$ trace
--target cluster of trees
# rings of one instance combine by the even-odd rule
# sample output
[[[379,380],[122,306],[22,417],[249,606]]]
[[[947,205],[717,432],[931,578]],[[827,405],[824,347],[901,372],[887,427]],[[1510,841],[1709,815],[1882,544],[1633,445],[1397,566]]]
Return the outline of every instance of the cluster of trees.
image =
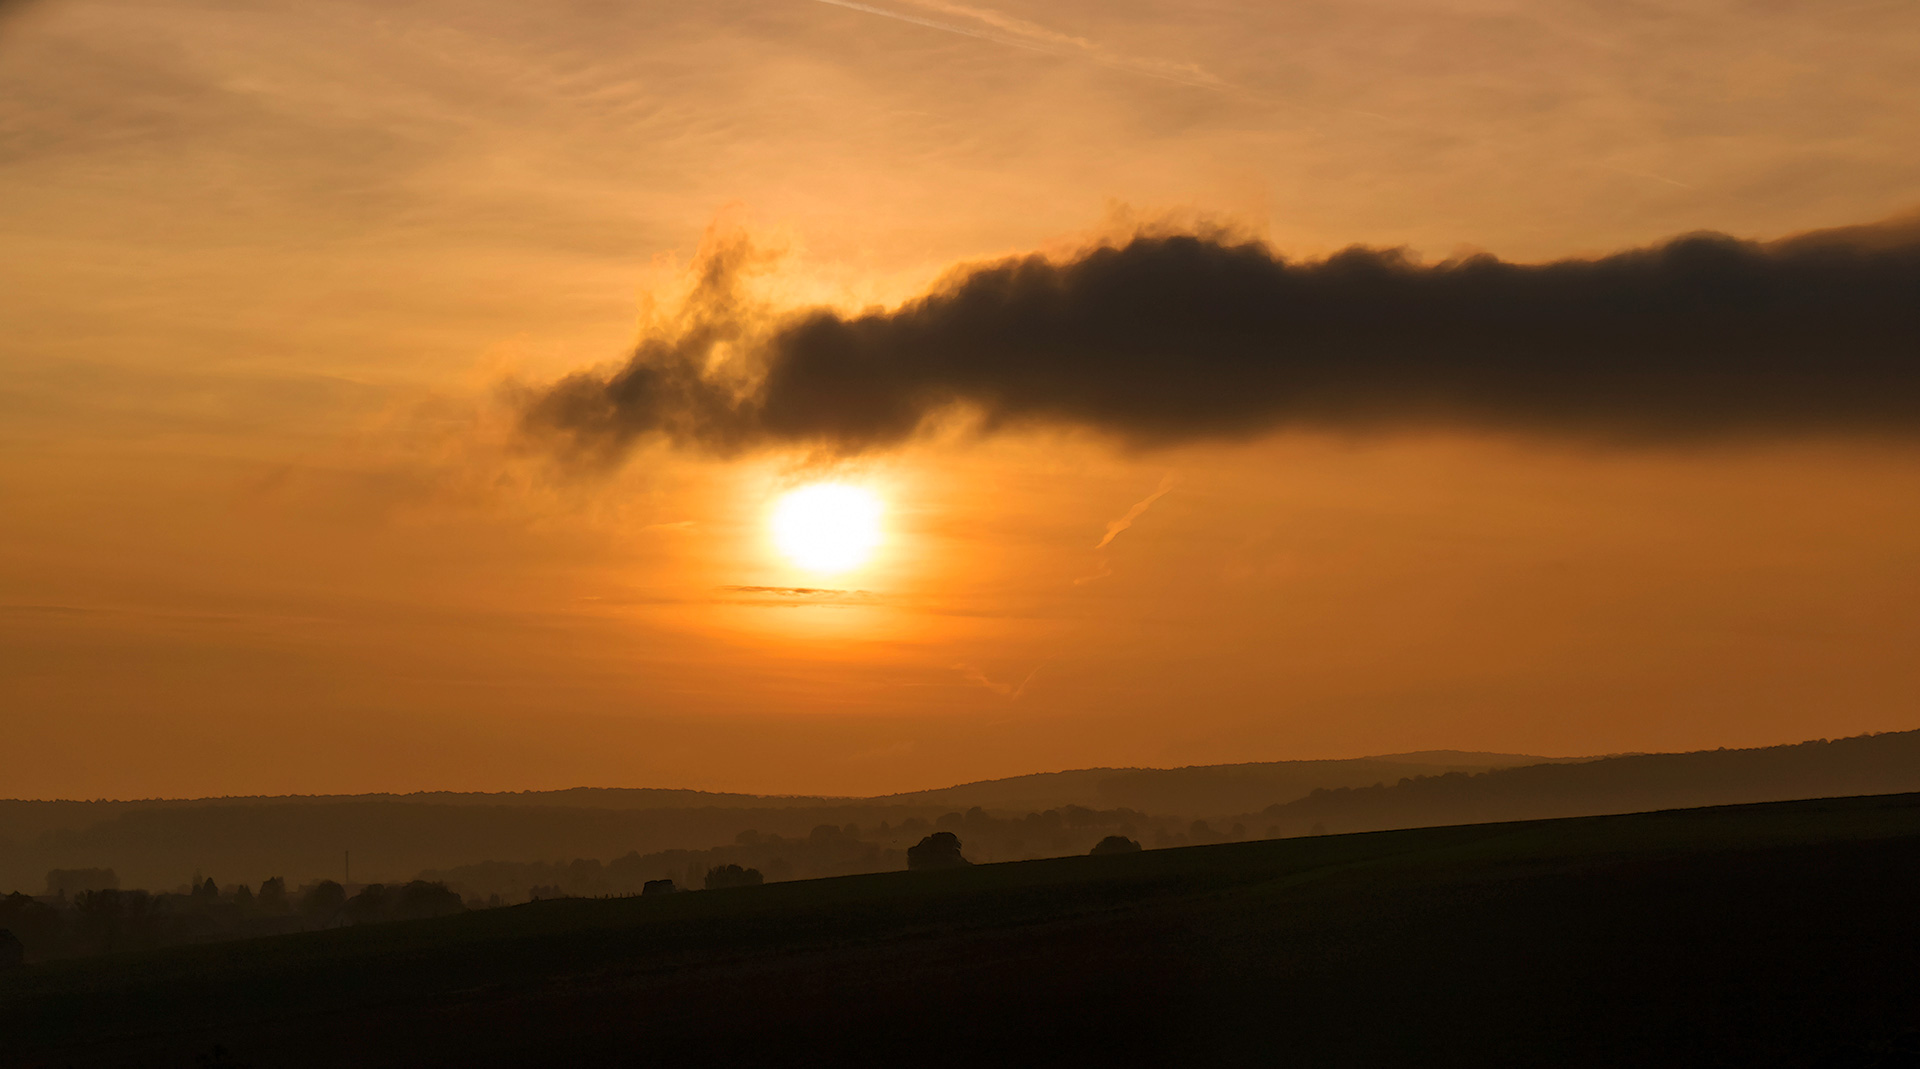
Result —
[[[491,861],[423,872],[420,878],[452,886],[470,900],[509,903],[537,898],[618,896],[642,893],[648,884],[671,880],[677,887],[706,887],[708,873],[731,866],[759,872],[769,882],[907,869],[910,849],[932,833],[966,837],[971,862],[988,862],[1082,854],[1104,839],[1115,837],[1167,846],[1245,838],[1244,826],[1218,831],[1202,822],[1154,818],[1130,809],[1097,810],[1070,805],[1017,817],[994,816],[978,806],[929,819],[915,816],[899,822],[818,824],[806,836],[787,836],[750,829],[739,832],[732,843],[703,850],[670,850],[644,854],[635,851],[606,862],[591,857],[552,862]]]
[[[909,870],[926,871],[965,867],[973,864],[963,854],[961,841],[953,832],[941,831],[927,836],[907,851]],[[1093,856],[1136,853],[1143,849],[1139,842],[1122,835],[1109,835],[1093,846],[1088,853]]]
[[[972,863],[963,855],[961,841],[953,832],[941,831],[927,836],[907,851],[909,870],[922,871],[955,868],[968,866]]]
[[[350,897],[344,886],[332,880],[323,880],[309,887],[301,897],[301,912],[309,917],[330,921],[335,919],[352,924],[442,916],[464,912],[468,907],[461,897],[442,882],[414,880],[402,885],[369,884]]]
[[[704,888],[709,890],[742,887],[759,886],[764,883],[763,874],[757,869],[743,867],[737,864],[728,864],[710,869],[705,876],[703,882]]]
[[[1166,823],[1127,807],[1099,811],[1073,804],[1015,817],[995,817],[977,805],[962,812],[950,812],[933,821],[930,828],[966,836],[976,861],[1002,861],[1085,853],[1094,842],[1108,834],[1136,835]],[[921,822],[907,821],[900,829],[910,833],[929,826]]]
[[[222,889],[210,878],[170,894],[123,889],[110,868],[55,869],[47,873],[47,893],[36,898],[15,893],[0,909],[0,930],[10,930],[33,959],[341,925],[435,916],[538,898],[615,896],[691,888],[740,887],[785,880],[958,865],[1111,850],[1149,835],[1156,847],[1242,837],[1244,828],[1218,833],[1200,821],[1184,824],[1126,809],[1100,810],[1070,805],[1016,817],[996,816],[979,807],[898,822],[819,824],[803,837],[741,830],[730,844],[704,850],[634,851],[606,863],[588,857],[565,862],[487,862],[425,873],[405,884],[374,884],[350,889],[333,880],[318,880],[291,893],[282,878]],[[971,846],[966,857],[959,850],[961,832]]]
[[[870,831],[877,822],[936,816],[945,810],[849,801],[831,804],[777,798],[736,806],[719,797],[690,808],[627,808],[637,801],[624,795],[674,792],[568,792],[550,797],[510,795],[478,796],[451,805],[427,794],[410,799],[211,799],[174,803],[29,803],[0,800],[0,894],[15,889],[34,894],[48,868],[113,864],[127,887],[171,888],[183,858],[212,872],[287,874],[298,882],[308,874],[338,876],[342,849],[352,849],[355,874],[402,878],[490,859],[615,858],[634,850],[642,855],[676,849],[706,849],[729,842],[739,830],[750,827],[803,842],[815,826],[857,823]],[[686,871],[675,874],[686,885]]]
[[[760,872],[767,882],[890,870],[905,867],[902,851],[868,837],[878,831],[853,825],[822,824],[807,835],[790,837],[750,830],[739,832],[731,844],[705,849],[679,849],[644,854],[634,851],[607,862],[589,857],[557,862],[491,861],[423,872],[420,878],[447,883],[472,900],[524,901],[530,898],[617,896],[640,893],[650,881],[671,880],[679,887],[703,887],[708,872],[731,865]]]
[[[290,894],[282,877],[222,890],[211,877],[173,894],[121,889],[111,870],[55,870],[48,875],[49,895],[34,897],[15,892],[0,901],[0,964],[307,929],[445,916],[478,906],[503,905],[501,897],[468,903],[443,880],[418,879],[402,884],[370,884],[353,891],[334,880],[318,880]],[[1098,827],[1137,816],[1126,811],[1035,814],[1024,820],[997,820],[977,810],[942,817],[939,824],[1007,833]],[[957,833],[943,829],[926,834],[904,852],[907,867],[916,871],[970,866]],[[725,861],[691,869],[688,880],[708,890],[760,886],[768,879],[761,868]],[[837,850],[871,865],[878,847],[862,839],[858,827],[822,825],[803,842],[810,847]],[[604,893],[606,874],[646,871],[649,860],[635,854],[607,866],[579,860],[558,869],[577,886],[583,876],[594,881],[590,893]],[[793,848],[801,843],[748,830],[738,835],[734,850]],[[1140,851],[1140,842],[1123,835],[1106,835],[1089,852],[1096,855]],[[678,889],[673,877],[653,877],[617,893],[670,894]],[[532,886],[528,898],[572,897],[577,893],[559,882]],[[907,822],[899,831],[927,829],[927,821]],[[695,858],[709,852],[672,852]]]
[[[18,945],[21,960],[39,960],[280,933],[313,928],[444,915],[468,908],[458,895],[444,885],[421,880],[398,886],[369,885],[350,896],[338,882],[324,879],[290,894],[283,877],[269,878],[255,888],[244,883],[223,891],[211,877],[177,892],[154,893],[138,889],[121,889],[111,871],[55,870],[47,881],[55,893],[36,897],[15,892],[0,899],[0,964],[9,957],[11,945]],[[78,883],[91,886],[69,894]]]
[[[900,822],[818,824],[805,836],[788,836],[751,829],[738,832],[732,843],[701,850],[634,851],[606,862],[592,857],[550,862],[489,861],[423,872],[420,878],[447,883],[472,901],[520,902],[531,898],[616,896],[641,893],[647,883],[671,879],[678,887],[703,887],[709,871],[731,865],[760,871],[768,882],[906,869],[908,849],[930,833],[941,831],[966,836],[973,861],[990,862],[1085,853],[1094,843],[1114,833],[1139,838],[1150,834],[1156,845],[1177,845],[1192,841],[1223,841],[1230,833],[1197,832],[1188,822],[1156,819],[1129,809],[1100,810],[1068,806],[1018,817],[996,817],[977,807],[932,818],[912,817]]]
[[[703,850],[635,851],[606,863],[591,858],[561,862],[488,862],[426,873],[405,884],[374,884],[350,889],[333,880],[319,880],[292,892],[281,878],[223,889],[210,878],[170,894],[121,889],[112,869],[57,869],[47,873],[47,895],[0,900],[0,930],[10,930],[28,960],[324,927],[436,916],[537,898],[659,893],[684,887],[716,888],[754,886],[765,882],[915,868],[920,869],[1089,852],[1106,853],[1150,835],[1156,846],[1239,838],[1245,829],[1217,832],[1201,822],[1172,822],[1128,809],[1098,810],[1070,805],[1016,817],[996,816],[979,807],[898,822],[819,824],[803,837],[741,830],[728,845]],[[960,852],[960,834],[971,844],[967,856]],[[0,960],[9,952],[0,940]]]
[[[942,830],[965,833],[976,861],[1004,861],[1085,853],[1103,841],[1116,838],[1137,843],[1150,839],[1156,848],[1222,843],[1245,840],[1251,835],[1246,825],[1237,821],[1218,828],[1208,821],[1150,815],[1128,808],[1096,810],[1070,805],[1016,818],[996,818],[978,807],[940,817],[932,826]]]

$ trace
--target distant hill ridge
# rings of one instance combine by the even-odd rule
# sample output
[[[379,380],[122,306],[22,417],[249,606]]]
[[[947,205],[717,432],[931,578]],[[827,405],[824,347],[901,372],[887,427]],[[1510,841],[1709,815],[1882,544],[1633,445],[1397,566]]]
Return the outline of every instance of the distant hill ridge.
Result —
[[[1179,798],[1183,804],[1169,811],[1216,816],[1240,812],[1320,787],[1367,783],[1414,774],[1453,771],[1474,771],[1559,760],[1537,756],[1438,750],[1350,759],[1323,759],[1159,768],[1133,767],[1066,770],[979,781],[943,788],[868,797],[823,795],[764,795],[679,788],[582,787],[502,792],[423,791],[403,793],[215,796],[173,799],[26,800],[0,799],[0,838],[23,839],[51,830],[84,827],[110,817],[141,810],[186,807],[376,803],[463,806],[527,806],[634,810],[671,809],[839,808],[866,805],[1053,809],[1067,804],[1153,809],[1155,797]],[[1196,803],[1195,790],[1208,782],[1225,787],[1224,797]]]
[[[1757,748],[1623,755],[1572,763],[1544,764],[1410,778],[1391,784],[1316,789],[1301,798],[1268,806],[1260,817],[1278,835],[1355,831],[1608,814],[1719,805],[1920,791],[1920,729]]]
[[[1301,760],[1156,768],[1135,767],[1096,768],[1002,778],[925,791],[880,796],[869,800],[881,804],[934,805],[1014,810],[1041,810],[1071,805],[1211,817],[1243,812],[1263,804],[1256,799],[1287,799],[1324,786],[1366,784],[1414,776],[1460,772],[1471,773],[1512,766],[1588,760],[1592,758],[1550,758],[1533,755],[1435,750],[1348,759]]]
[[[344,802],[389,801],[446,804],[604,805],[610,808],[678,808],[706,804],[737,806],[757,803],[771,806],[882,803],[976,791],[992,792],[1001,787],[1124,774],[1217,771],[1235,775],[1264,770],[1331,768],[1376,763],[1425,767],[1434,766],[1491,768],[1544,762],[1592,760],[1588,758],[1550,758],[1533,755],[1433,750],[1361,757],[1182,766],[1163,768],[1143,766],[1102,767],[1027,774],[965,783],[944,788],[870,796],[842,795],[767,795],[682,788],[620,787],[582,787],[494,792],[470,792],[439,790],[342,794],[230,795],[177,798],[96,799],[0,799],[0,806],[21,804],[57,807],[106,806],[144,809],[159,806],[273,803],[320,804]]]
[[[847,842],[862,842],[889,857],[934,821],[951,821],[998,860],[1085,850],[1072,836],[1092,834],[1097,810],[1149,837],[1151,845],[1613,813],[1816,797],[1920,792],[1920,730],[1762,748],[1568,759],[1441,751],[1341,760],[1272,762],[1165,769],[1088,769],[1016,777],[866,799],[777,797],[667,789],[578,788],[558,791],[160,800],[141,802],[0,801],[0,890],[40,890],[50,869],[112,868],[125,885],[167,889],[203,873],[222,882],[345,877],[349,850],[354,879],[391,881],[483,862],[546,863],[713,849],[773,840],[809,846],[778,846],[800,875],[867,870]]]
[[[127,885],[170,887],[202,872],[220,880],[344,876],[350,851],[354,876],[389,880],[486,861],[561,861],[719,847],[747,831],[805,839],[822,825],[872,827],[883,822],[927,821],[976,807],[1016,815],[1078,806],[1100,810],[1129,809],[1187,820],[1224,818],[1324,787],[1357,786],[1438,772],[1467,771],[1546,760],[1538,757],[1436,751],[1371,758],[1274,762],[1167,769],[1091,769],[1013,777],[923,792],[868,798],[765,796],[657,788],[593,788],[497,793],[443,792],[126,801],[0,801],[0,890],[38,890],[52,868],[113,868]]]

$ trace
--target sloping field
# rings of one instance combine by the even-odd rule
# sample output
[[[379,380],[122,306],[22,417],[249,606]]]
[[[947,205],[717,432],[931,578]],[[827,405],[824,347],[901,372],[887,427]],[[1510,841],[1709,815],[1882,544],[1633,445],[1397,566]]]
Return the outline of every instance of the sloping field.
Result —
[[[0,1031],[24,1065],[192,1064],[221,1047],[233,1065],[799,1064],[1724,1065],[1915,1065],[1920,1047],[1920,795],[1899,795],[1292,839],[993,865],[946,873],[890,873],[642,899],[549,901],[451,918],[53,963],[0,978]]]

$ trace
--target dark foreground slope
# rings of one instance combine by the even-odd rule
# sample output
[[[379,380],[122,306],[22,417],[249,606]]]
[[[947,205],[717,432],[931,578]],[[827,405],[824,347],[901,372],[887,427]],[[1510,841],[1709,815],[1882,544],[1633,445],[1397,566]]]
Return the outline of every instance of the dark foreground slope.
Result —
[[[1883,1066],[1920,1064],[1920,796],[1904,795],[1282,840],[986,866],[956,872],[881,874],[645,899],[553,901],[450,918],[34,966],[0,980],[0,1033],[7,1060],[29,1065],[194,1064],[220,1044],[235,1065],[909,1064],[1612,1065]]]

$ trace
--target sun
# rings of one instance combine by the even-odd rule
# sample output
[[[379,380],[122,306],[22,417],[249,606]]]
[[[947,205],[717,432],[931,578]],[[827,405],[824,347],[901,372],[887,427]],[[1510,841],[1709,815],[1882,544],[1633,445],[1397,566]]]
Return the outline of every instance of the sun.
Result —
[[[783,496],[772,514],[772,535],[777,548],[797,566],[813,571],[827,573],[845,571],[865,563],[881,541],[881,502],[869,491],[839,483],[820,483],[797,489]]]

